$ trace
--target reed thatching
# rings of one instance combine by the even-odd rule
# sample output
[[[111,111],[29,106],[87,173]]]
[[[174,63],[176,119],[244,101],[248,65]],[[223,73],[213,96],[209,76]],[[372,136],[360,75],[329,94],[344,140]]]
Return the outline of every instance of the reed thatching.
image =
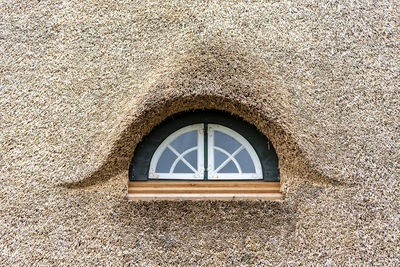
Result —
[[[2,1],[0,27],[0,265],[156,265],[165,264],[198,265],[374,265],[395,266],[400,264],[400,129],[400,4],[395,1],[356,1],[107,1]],[[159,123],[172,114],[193,109],[215,109],[228,111],[253,124],[271,140],[277,151],[281,170],[282,188],[286,198],[281,202],[161,202],[135,203],[127,201],[127,168],[137,143]]]

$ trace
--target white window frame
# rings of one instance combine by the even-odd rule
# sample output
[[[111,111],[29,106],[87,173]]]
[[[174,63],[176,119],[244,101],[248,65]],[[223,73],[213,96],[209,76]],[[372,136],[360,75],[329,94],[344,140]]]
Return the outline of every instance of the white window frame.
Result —
[[[200,123],[184,127],[174,132],[163,141],[156,150],[150,162],[149,174],[148,178],[153,179],[201,180],[204,180],[205,167],[204,166],[204,131],[205,133],[204,123]],[[208,149],[207,153],[208,163],[208,174],[207,180],[263,180],[262,166],[259,158],[256,152],[250,143],[241,135],[235,131],[227,127],[217,124],[207,124],[207,142]],[[195,130],[198,132],[197,146],[180,153],[173,148],[170,144],[179,136]],[[215,129],[230,136],[242,145],[236,151],[231,154],[223,149],[215,146],[214,143],[214,135]],[[156,167],[161,156],[167,147],[178,157],[171,166],[169,173],[156,173]],[[250,156],[255,168],[255,173],[242,173],[240,165],[233,156],[237,155],[242,149],[246,149]],[[223,162],[216,170],[214,167],[214,148],[220,151],[228,156],[228,159]],[[195,149],[197,149],[197,166],[196,170],[182,157]],[[176,165],[180,160],[195,172],[193,173],[172,173]],[[218,173],[217,171],[223,168],[223,167],[232,160],[240,173]]]
[[[221,125],[215,124],[209,124],[208,127],[208,180],[253,180],[258,179],[262,180],[263,176],[261,163],[258,156],[256,152],[252,146],[243,136],[231,129]],[[215,147],[214,142],[214,134],[215,130],[226,134],[230,136],[240,143],[242,145],[231,154],[223,149],[218,147]],[[236,155],[245,148],[250,156],[253,162],[255,169],[256,173],[242,173],[241,169],[239,164],[234,157]],[[229,157],[215,170],[214,164],[214,148],[220,151]],[[216,172],[221,169],[232,160],[240,173],[218,173]]]
[[[150,165],[149,174],[149,178],[154,179],[181,179],[200,180],[204,180],[204,125],[201,123],[184,127],[180,129],[173,133],[164,140],[157,149],[154,154],[151,161]],[[183,134],[190,132],[196,130],[197,130],[198,134],[197,147],[193,147],[181,153],[175,150],[170,144],[178,137]],[[167,147],[177,156],[177,158],[172,165],[169,173],[156,173],[156,167],[158,162],[162,154]],[[194,170],[193,166],[184,159],[183,156],[192,151],[197,148],[197,170]],[[172,173],[176,165],[180,160],[190,168],[195,171],[193,173]]]

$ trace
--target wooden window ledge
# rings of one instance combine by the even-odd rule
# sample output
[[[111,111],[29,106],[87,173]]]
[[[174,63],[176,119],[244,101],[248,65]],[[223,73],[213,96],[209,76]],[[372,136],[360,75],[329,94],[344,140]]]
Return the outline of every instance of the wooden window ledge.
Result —
[[[128,199],[137,201],[166,200],[282,200],[282,195],[280,191],[280,182],[253,182],[209,181],[205,182],[171,181],[149,181],[137,182],[136,181],[128,183]]]

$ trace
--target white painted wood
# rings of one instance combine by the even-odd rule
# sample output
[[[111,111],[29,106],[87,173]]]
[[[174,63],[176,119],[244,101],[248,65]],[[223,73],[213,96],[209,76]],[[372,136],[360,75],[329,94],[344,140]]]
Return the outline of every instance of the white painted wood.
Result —
[[[221,125],[213,124],[209,124],[208,127],[208,180],[234,180],[263,179],[261,163],[254,149],[248,141],[242,136],[233,130],[228,128]],[[235,152],[231,154],[221,148],[215,146],[214,141],[214,136],[216,130],[230,136],[240,143],[242,145]],[[242,149],[246,149],[250,156],[253,162],[255,169],[255,173],[242,173],[241,169],[238,162],[234,158]],[[224,153],[228,156],[228,159],[223,162],[219,167],[215,168],[214,163],[214,148]],[[239,173],[218,173],[231,159],[238,169]]]
[[[204,167],[204,124],[195,124],[180,129],[169,136],[160,144],[153,156],[150,165],[149,174],[149,178],[154,179],[180,179],[203,180],[205,168]],[[254,149],[248,141],[242,136],[233,130],[221,125],[213,124],[208,124],[208,152],[208,177],[209,180],[246,180],[263,179],[261,163]],[[170,145],[175,139],[184,134],[196,130],[197,132],[197,146],[188,149],[181,154]],[[242,145],[231,154],[227,151],[225,149],[215,146],[214,141],[215,132],[216,130],[225,134],[231,137]],[[172,164],[168,173],[156,173],[156,166],[162,154],[167,147],[178,157]],[[255,168],[255,173],[243,173],[240,164],[234,157],[244,149],[246,149],[250,156]],[[225,154],[228,158],[219,166],[215,169],[214,162],[214,149],[215,149]],[[197,150],[197,166],[193,166],[183,158],[184,156],[194,150]],[[173,173],[176,166],[181,161],[186,165],[195,173]],[[227,165],[231,161],[233,162],[238,170],[238,173],[219,173],[219,171]]]
[[[157,149],[153,156],[151,160],[149,172],[149,178],[154,179],[185,179],[202,180],[204,176],[204,135],[203,124],[194,124],[180,129],[175,132],[166,138],[160,145]],[[191,148],[183,152],[182,154],[178,152],[170,145],[175,139],[184,134],[195,130],[197,131],[197,146]],[[172,165],[170,169],[169,173],[157,173],[156,168],[158,161],[166,148],[169,148],[178,158]],[[175,166],[181,160],[195,173],[173,173]],[[196,149],[197,149],[197,166],[191,166],[183,157],[188,153]]]
[[[178,162],[181,160],[185,163],[185,165],[189,167],[194,173],[198,172],[190,163],[185,160],[184,156],[189,153],[199,148],[197,146],[189,149],[185,151],[181,154],[178,153],[172,146],[168,145],[167,147],[177,156],[177,158],[172,165],[169,173],[173,173],[173,171],[175,168]]]
[[[244,147],[243,145],[239,147],[234,153],[230,154],[225,150],[219,147],[214,146],[214,149],[216,149],[222,152],[228,156],[228,157],[215,171],[215,173],[219,173],[217,172],[222,169],[222,168],[226,166],[226,164],[230,162],[231,161],[233,161],[235,165],[239,172],[239,173],[243,173],[242,172],[240,165],[234,157],[241,151],[245,148]]]

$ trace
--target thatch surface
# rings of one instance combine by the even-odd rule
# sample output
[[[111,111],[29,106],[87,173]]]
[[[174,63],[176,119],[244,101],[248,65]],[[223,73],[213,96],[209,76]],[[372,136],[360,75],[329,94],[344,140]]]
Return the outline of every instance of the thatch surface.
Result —
[[[331,1],[234,1],[228,2],[194,1],[182,2],[112,1],[108,2],[76,1],[3,1],[0,5],[1,18],[0,25],[0,265],[41,265],[63,264],[72,265],[136,263],[142,265],[154,265],[168,262],[187,264],[227,264],[308,265],[313,262],[328,265],[399,265],[400,245],[400,129],[400,5],[395,1],[350,1],[343,3]],[[136,145],[153,127],[171,114],[194,108],[211,108],[225,110],[240,116],[255,125],[271,139],[278,153],[286,199],[282,202],[176,202],[132,203],[126,202],[127,166]]]

